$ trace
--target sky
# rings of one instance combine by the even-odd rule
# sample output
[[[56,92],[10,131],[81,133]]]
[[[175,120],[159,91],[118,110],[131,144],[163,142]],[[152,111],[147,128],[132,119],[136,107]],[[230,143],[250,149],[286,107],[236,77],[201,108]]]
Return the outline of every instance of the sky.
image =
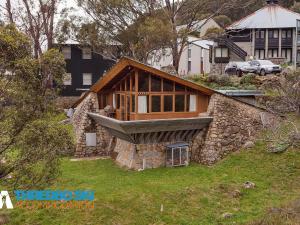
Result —
[[[67,8],[73,8],[72,12],[69,14],[74,14],[78,16],[86,16],[86,15],[83,10],[78,7],[77,6],[76,0],[61,0],[61,4],[60,2],[58,9],[58,13],[61,12],[62,9]],[[22,0],[11,0],[12,7],[16,7],[20,4],[18,3]],[[0,0],[0,6],[5,6],[6,0]],[[2,17],[4,12],[3,8],[0,7],[0,14]],[[39,0],[34,0],[37,1]],[[59,15],[58,16],[59,18]]]

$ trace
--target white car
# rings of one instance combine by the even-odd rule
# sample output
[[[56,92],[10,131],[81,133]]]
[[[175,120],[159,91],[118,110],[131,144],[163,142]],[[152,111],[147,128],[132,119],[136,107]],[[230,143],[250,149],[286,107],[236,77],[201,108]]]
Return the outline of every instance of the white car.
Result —
[[[250,66],[254,69],[255,69],[256,73],[259,74],[263,76],[267,74],[275,73],[281,73],[282,71],[282,67],[279,65],[277,65],[268,60],[254,60],[250,62]]]

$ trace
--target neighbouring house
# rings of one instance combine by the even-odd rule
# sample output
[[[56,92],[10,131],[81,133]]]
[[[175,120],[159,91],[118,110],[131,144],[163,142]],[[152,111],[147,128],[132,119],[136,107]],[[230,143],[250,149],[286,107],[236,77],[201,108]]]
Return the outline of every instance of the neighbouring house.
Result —
[[[181,76],[200,74],[205,74],[210,73],[211,66],[209,60],[209,50],[211,45],[213,45],[213,42],[208,40],[202,40],[199,38],[189,36],[187,45],[184,48],[181,55],[179,63],[178,74]],[[173,65],[173,60],[172,53],[170,48],[167,48],[154,51],[152,53],[148,60],[149,64],[156,68],[161,69],[167,68]]]
[[[253,59],[268,59],[276,63],[281,63],[285,62],[294,64],[300,60],[300,54],[297,30],[297,20],[300,20],[300,14],[294,12],[279,5],[277,0],[267,0],[265,7],[264,7],[234,23],[226,28],[226,36],[215,39],[215,43],[211,48],[210,61],[212,64],[212,72],[217,73],[224,72],[225,65],[230,61],[243,61]]]
[[[256,134],[262,129],[274,121],[275,116],[267,112],[263,109],[227,96],[206,87],[167,73],[129,58],[124,57],[101,78],[72,106],[76,109],[72,118],[77,140],[75,157],[110,156],[121,166],[136,170],[166,166],[174,166],[187,165],[191,161],[206,164],[211,164],[221,159],[231,152],[235,151],[242,147],[246,142],[254,140]]]
[[[64,56],[66,63],[66,74],[63,81],[63,87],[61,92],[61,96],[66,97],[63,99],[68,99],[72,98],[76,99],[86,91],[107,71],[115,64],[115,60],[108,58],[103,55],[96,52],[89,46],[86,46],[74,43],[66,44],[56,44],[56,47],[60,49],[60,50]]]

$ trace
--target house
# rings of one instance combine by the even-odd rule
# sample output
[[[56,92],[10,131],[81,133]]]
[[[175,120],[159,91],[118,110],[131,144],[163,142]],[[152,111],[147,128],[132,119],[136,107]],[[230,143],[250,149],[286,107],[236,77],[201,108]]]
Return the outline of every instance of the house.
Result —
[[[56,44],[56,47],[60,49],[60,50],[64,56],[66,63],[66,74],[63,81],[63,87],[61,93],[62,96],[80,96],[84,92],[88,90],[102,75],[114,65],[115,61],[100,54],[96,52],[89,46],[83,46],[76,43],[69,43],[67,44]]]
[[[266,5],[257,11],[234,23],[226,28],[226,36],[216,39],[215,44],[211,49],[211,56],[212,70],[220,72],[224,70],[224,65],[230,61],[243,61],[251,59],[268,59],[276,63],[283,63],[283,62],[295,64],[300,58],[300,56],[297,57],[300,53],[298,49],[299,45],[297,41],[299,35],[297,33],[297,20],[300,20],[300,14],[280,6],[277,0],[267,0]]]
[[[109,156],[113,158],[118,165],[131,169],[140,170],[165,166],[176,166],[187,165],[191,161],[207,164],[211,164],[219,160],[229,153],[238,149],[248,141],[253,140],[256,134],[271,121],[274,116],[263,109],[227,96],[206,87],[181,78],[129,58],[123,57],[74,104],[75,111],[72,120],[75,129],[76,139],[76,157]]]
[[[190,36],[187,44],[184,48],[181,55],[179,63],[178,74],[181,76],[210,73],[211,66],[209,60],[209,48],[214,42]],[[160,69],[166,68],[173,65],[173,60],[172,53],[170,47],[165,49],[161,49],[157,51],[153,51],[151,55],[148,60],[148,63],[154,67]]]

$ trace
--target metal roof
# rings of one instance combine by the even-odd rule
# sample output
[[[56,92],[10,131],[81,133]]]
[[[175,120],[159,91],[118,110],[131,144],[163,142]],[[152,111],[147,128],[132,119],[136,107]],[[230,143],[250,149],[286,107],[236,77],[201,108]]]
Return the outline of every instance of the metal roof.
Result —
[[[217,91],[228,96],[236,97],[249,96],[263,96],[264,94],[264,92],[259,90],[219,90]]]
[[[267,5],[261,9],[234,23],[228,27],[227,26],[227,30],[238,29],[252,29],[275,28],[295,28],[296,26],[296,20],[299,19],[300,21],[300,14],[299,14],[288,9],[284,8],[279,5],[275,4],[269,4]]]

